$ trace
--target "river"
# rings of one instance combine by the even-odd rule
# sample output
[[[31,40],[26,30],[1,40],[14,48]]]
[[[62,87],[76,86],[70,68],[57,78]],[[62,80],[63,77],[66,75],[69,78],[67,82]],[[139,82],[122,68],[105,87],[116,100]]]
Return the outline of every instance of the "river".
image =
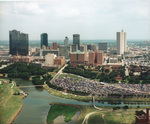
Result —
[[[46,118],[49,110],[51,106],[50,107],[49,103],[54,102],[71,104],[82,105],[92,105],[92,101],[88,102],[77,101],[72,99],[68,99],[57,97],[48,93],[48,92],[41,87],[40,88],[32,87],[28,87],[24,88],[20,88],[25,92],[28,93],[28,96],[22,100],[23,106],[22,110],[21,111],[16,118],[13,123],[14,124],[35,123],[37,124],[46,123]],[[145,106],[150,107],[150,102],[129,102],[115,101],[112,103],[105,101],[107,102],[97,102],[97,101],[95,102],[96,106],[122,106],[126,105],[133,106]],[[19,79],[14,80],[16,81],[17,85],[22,86],[27,86],[32,85],[31,81],[26,81]]]

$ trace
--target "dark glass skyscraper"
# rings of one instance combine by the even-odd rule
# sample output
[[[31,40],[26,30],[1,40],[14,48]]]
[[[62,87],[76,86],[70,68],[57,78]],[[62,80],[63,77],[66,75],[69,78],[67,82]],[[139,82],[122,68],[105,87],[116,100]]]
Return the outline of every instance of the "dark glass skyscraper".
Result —
[[[73,44],[77,44],[78,46],[78,50],[80,50],[80,35],[78,34],[73,34]]]
[[[41,36],[41,49],[43,45],[47,47],[48,45],[48,34],[46,33],[42,33]]]
[[[20,31],[14,30],[10,31],[9,32],[9,54],[14,55],[18,54],[21,55],[28,55],[28,34],[20,33]]]

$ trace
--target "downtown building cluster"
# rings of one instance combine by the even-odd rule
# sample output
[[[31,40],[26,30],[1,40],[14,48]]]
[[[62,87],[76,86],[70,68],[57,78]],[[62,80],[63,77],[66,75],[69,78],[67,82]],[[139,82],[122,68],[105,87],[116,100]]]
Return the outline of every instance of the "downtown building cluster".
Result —
[[[41,36],[41,41],[40,48],[36,49],[32,48],[29,51],[29,45],[28,34],[22,33],[19,32],[21,31],[13,30],[9,32],[9,52],[12,56],[10,59],[11,62],[30,62],[34,60],[34,62],[44,63],[43,64],[43,66],[55,67],[56,66],[61,66],[67,62],[70,61],[71,64],[75,66],[79,64],[87,65],[100,66],[104,64],[108,54],[108,49],[107,42],[98,43],[97,45],[95,44],[84,44],[84,45],[80,43],[80,35],[78,34],[73,34],[73,42],[69,44],[69,38],[65,37],[64,41],[64,45],[59,45],[55,42],[53,42],[51,47],[48,44],[48,34],[46,33],[42,33]],[[126,46],[127,48],[126,42],[127,44],[126,32],[122,31],[121,32],[117,32],[116,36],[117,44],[117,52],[115,52],[119,55],[123,55],[127,50]],[[118,59],[117,57],[113,57],[116,55],[112,55],[114,56],[108,60],[115,63]]]

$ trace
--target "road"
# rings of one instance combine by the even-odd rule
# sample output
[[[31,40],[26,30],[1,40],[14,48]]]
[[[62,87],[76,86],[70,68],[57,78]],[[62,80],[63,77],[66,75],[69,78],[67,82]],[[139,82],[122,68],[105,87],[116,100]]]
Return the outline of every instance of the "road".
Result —
[[[65,64],[58,72],[52,79],[51,81],[52,81],[59,77],[59,76],[62,72],[63,69],[67,66],[69,65],[67,64]]]
[[[82,123],[83,124],[86,122],[86,124],[88,124],[88,119],[91,115],[96,113],[102,110],[101,108],[95,106],[95,99],[93,95],[93,106],[96,110],[97,108],[97,111],[91,112],[86,115]]]

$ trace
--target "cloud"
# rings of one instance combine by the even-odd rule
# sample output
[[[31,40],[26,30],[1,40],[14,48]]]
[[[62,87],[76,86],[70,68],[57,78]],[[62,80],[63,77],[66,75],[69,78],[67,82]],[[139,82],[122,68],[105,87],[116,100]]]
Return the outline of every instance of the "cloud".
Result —
[[[124,30],[130,29],[132,33],[135,29],[145,27],[142,29],[150,30],[147,25],[150,24],[150,7],[149,9],[150,4],[149,0],[45,0],[47,1],[39,0],[37,1],[33,0],[32,2],[28,1],[12,2],[14,1],[8,2],[0,2],[0,26],[8,30],[10,30],[17,27],[19,31],[24,31],[29,32],[32,40],[32,36],[38,37],[40,32],[46,32],[52,34],[53,38],[61,37],[69,32],[69,34],[76,33],[80,33],[85,36],[87,34],[91,35],[93,31],[93,36],[98,37],[109,35],[107,36],[112,38],[112,32],[120,31],[122,29],[127,28]],[[31,30],[29,27],[32,27],[32,32]],[[111,33],[106,34],[110,31]]]

